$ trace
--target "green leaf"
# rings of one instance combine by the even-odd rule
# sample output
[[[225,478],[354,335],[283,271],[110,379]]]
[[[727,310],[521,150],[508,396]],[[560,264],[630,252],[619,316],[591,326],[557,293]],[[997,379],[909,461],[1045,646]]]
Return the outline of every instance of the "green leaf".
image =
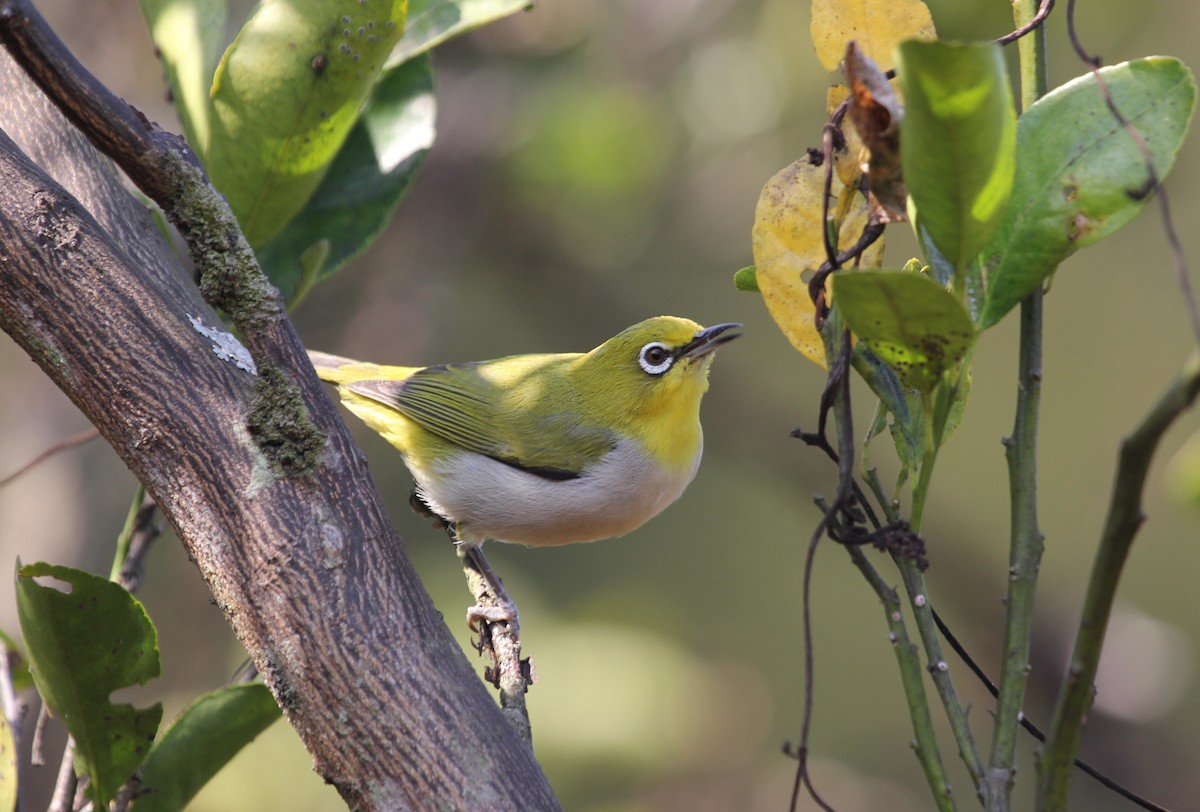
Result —
[[[432,68],[428,57],[420,57],[384,74],[369,103],[316,192],[284,230],[257,251],[260,264],[287,301],[297,292],[307,264],[311,283],[330,276],[373,241],[410,188],[435,137],[435,105]],[[323,242],[327,244],[306,258],[309,251]]]
[[[905,387],[927,393],[938,383],[943,373],[961,360],[974,341],[975,333],[970,316],[954,296],[924,274],[892,271],[857,271],[834,274],[834,303],[854,333],[876,355],[894,370]]]
[[[403,35],[388,59],[386,67],[391,68],[401,64],[449,39],[532,6],[531,0],[410,0],[407,24]]]
[[[209,95],[215,70],[221,55],[227,15],[226,0],[139,0],[140,7],[163,65],[166,82],[171,92],[187,141],[198,154],[204,154],[208,146],[210,132],[209,113]]]
[[[405,25],[406,0],[265,0],[239,33],[218,66],[211,92],[212,136],[204,159],[215,186],[227,197],[250,244],[257,247],[278,233],[306,204],[341,149]]]
[[[984,283],[979,259],[976,255],[959,274],[958,284],[961,286],[962,300],[967,307],[973,320],[977,319],[982,307],[984,292]],[[940,253],[922,225],[918,223],[917,230],[920,236],[920,242],[926,247],[929,264],[928,275],[944,287],[954,282],[955,270]]]
[[[924,422],[923,410],[920,397],[905,390],[895,371],[861,342],[855,347],[851,364],[879,399],[884,413],[879,416],[882,425],[872,427],[872,434],[881,433],[883,426],[888,429],[894,443],[900,464],[899,481],[903,482],[911,471],[919,464],[923,452]]]
[[[37,689],[49,707],[61,717],[76,743],[76,756],[91,780],[88,792],[98,808],[105,805],[133,773],[149,751],[162,714],[161,703],[139,710],[128,704],[111,704],[108,696],[117,689],[143,684],[160,673],[156,632],[140,603],[125,589],[107,580],[72,568],[41,563],[22,566],[18,562],[16,590],[20,623]],[[33,578],[46,576],[70,586],[68,592],[40,584]]]
[[[736,289],[743,292],[760,292],[757,280],[756,267],[752,265],[742,268],[735,272],[734,279],[734,284]]]
[[[147,757],[142,774],[142,789],[148,791],[133,803],[134,812],[172,812],[183,809],[207,782],[242,749],[280,717],[280,711],[268,689],[263,684],[256,683],[228,687],[202,696],[189,705],[165,731]]]
[[[960,272],[990,240],[1005,213],[1013,182],[1016,118],[1002,54],[998,45],[908,41],[898,48],[898,74],[904,94],[905,116],[901,126],[901,154],[905,185],[918,213],[918,220],[944,258]]]
[[[996,235],[983,254],[988,288],[979,325],[985,328],[997,323],[1010,309],[1041,285],[1070,254],[1107,236],[1131,220],[1145,204],[1148,177],[1142,153],[1110,112],[1091,72],[1056,89],[1031,106],[1018,122],[1018,158],[1012,202]],[[1159,180],[1168,174],[1188,128],[1196,101],[1196,85],[1188,68],[1179,60],[1167,57],[1151,57],[1100,69],[1117,107],[1147,141]]]

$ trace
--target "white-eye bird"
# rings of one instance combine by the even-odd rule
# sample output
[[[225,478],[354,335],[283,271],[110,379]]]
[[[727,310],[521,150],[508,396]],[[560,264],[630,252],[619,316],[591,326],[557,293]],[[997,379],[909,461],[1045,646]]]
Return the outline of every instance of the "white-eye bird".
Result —
[[[420,367],[382,366],[315,352],[308,353],[321,379],[338,384],[342,403],[399,450],[416,483],[416,496],[436,514],[450,523],[461,546],[475,547],[487,539],[539,546],[591,541],[622,535],[642,525],[681,495],[696,473],[703,447],[699,410],[715,348],[739,336],[731,322],[704,328],[689,319],[661,316],[633,325],[587,353],[517,355],[488,361]]]

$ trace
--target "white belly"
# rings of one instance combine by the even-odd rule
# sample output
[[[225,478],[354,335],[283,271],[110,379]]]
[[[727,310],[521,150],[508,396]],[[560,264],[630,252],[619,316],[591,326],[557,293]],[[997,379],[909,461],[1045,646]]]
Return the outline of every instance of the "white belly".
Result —
[[[464,453],[438,463],[435,470],[420,471],[410,466],[422,497],[436,513],[457,522],[461,542],[478,545],[487,539],[538,546],[593,541],[625,534],[643,524],[677,499],[694,477],[702,454],[699,448],[689,467],[671,472],[649,462],[639,444],[623,439],[617,447],[575,479],[552,481],[474,453]]]

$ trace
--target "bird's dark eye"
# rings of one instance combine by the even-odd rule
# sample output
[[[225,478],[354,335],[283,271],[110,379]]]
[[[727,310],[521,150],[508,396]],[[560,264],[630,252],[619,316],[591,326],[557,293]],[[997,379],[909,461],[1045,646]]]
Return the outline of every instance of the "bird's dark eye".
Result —
[[[669,369],[674,361],[674,357],[670,349],[664,344],[657,342],[653,342],[646,345],[641,349],[638,360],[640,365],[644,371],[651,375],[661,375]]]

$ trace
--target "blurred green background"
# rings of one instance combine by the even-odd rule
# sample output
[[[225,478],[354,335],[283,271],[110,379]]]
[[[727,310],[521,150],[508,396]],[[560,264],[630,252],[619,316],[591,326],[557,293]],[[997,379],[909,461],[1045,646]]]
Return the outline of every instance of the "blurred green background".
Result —
[[[536,8],[438,49],[438,139],[414,191],[380,241],[341,275],[313,292],[294,317],[311,347],[382,362],[430,364],[533,351],[587,350],[628,324],[659,312],[746,324],[746,336],[719,353],[704,409],[707,455],[692,489],[666,513],[626,539],[547,551],[491,545],[488,553],[522,608],[524,650],[534,658],[538,681],[529,698],[537,753],[566,809],[593,812],[784,810],[795,766],[779,749],[799,734],[802,694],[800,579],[804,548],[818,515],[810,499],[832,491],[836,471],[787,434],[796,426],[813,429],[823,374],[791,350],[755,295],[734,292],[731,273],[749,263],[753,205],[766,178],[819,142],[827,84],[808,41],[808,4],[791,0],[547,0]],[[1041,432],[1041,525],[1047,536],[1027,715],[1045,722],[1069,648],[1110,486],[1117,441],[1140,418],[1187,356],[1191,336],[1155,206],[1130,226],[1067,262],[1049,295]],[[1164,485],[1165,452],[1154,467],[1144,526],[1127,568],[1083,748],[1083,757],[1168,807],[1193,809],[1200,794],[1200,687],[1197,676],[1200,513],[1172,501]],[[909,743],[911,732],[880,607],[843,552],[827,542],[817,555],[813,598],[817,694],[812,746],[816,785],[841,812],[932,808]],[[926,515],[931,598],[988,671],[996,673],[1007,555],[1007,479],[1000,439],[1011,429],[1016,371],[1013,318],[981,341],[966,421],[941,457]],[[57,457],[0,491],[0,560],[47,560],[105,572],[135,482],[115,455],[99,442]],[[142,597],[160,630],[165,675],[136,696],[165,699],[168,715],[229,677],[244,656],[179,545],[168,534],[152,552]],[[177,129],[136,3],[45,0],[38,5],[89,68],[152,118]],[[194,802],[193,810],[342,809],[337,793],[320,782],[291,729],[281,722],[252,745]],[[87,423],[17,347],[0,337],[0,476]],[[1166,53],[1200,66],[1200,7],[1098,0],[1081,9],[1080,36],[1108,62]],[[450,627],[467,643],[462,615],[469,598],[449,543],[408,511],[409,477],[391,447],[352,422],[414,559]],[[942,37],[991,38],[1011,28],[1007,1],[929,2]],[[1185,250],[1200,263],[1199,138],[1186,143],[1168,183]],[[1067,46],[1063,8],[1050,21],[1051,85],[1084,72]],[[989,699],[957,662],[951,665],[983,746],[990,742]],[[1073,788],[1073,809],[1120,810],[1130,807],[1082,775]],[[964,808],[972,808],[970,784],[946,735],[943,753]],[[890,230],[889,262],[897,267],[915,251],[904,226]],[[1017,798],[1028,805],[1033,743],[1025,738]],[[7,585],[0,596],[0,626],[16,631],[14,600]],[[1193,419],[1167,436],[1172,450],[1198,425]],[[894,467],[883,443],[875,451],[886,482]],[[872,404],[858,392],[860,434]]]

